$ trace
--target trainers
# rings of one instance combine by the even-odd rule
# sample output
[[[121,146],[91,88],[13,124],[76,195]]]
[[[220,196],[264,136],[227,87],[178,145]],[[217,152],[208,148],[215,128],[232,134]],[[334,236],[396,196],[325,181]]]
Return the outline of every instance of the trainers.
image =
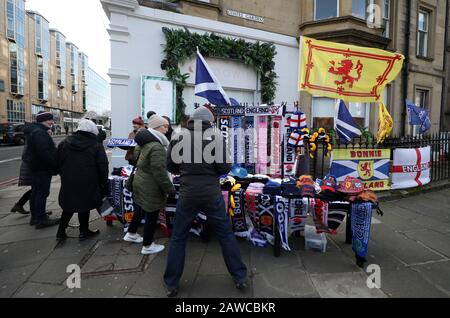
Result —
[[[141,244],[143,243],[143,237],[140,235],[136,233],[136,234],[127,233],[123,239],[124,241],[132,243]]]
[[[141,253],[144,255],[156,254],[161,252],[166,248],[162,245],[161,245],[153,243],[150,247],[143,247]]]
[[[242,282],[240,283],[236,283],[236,285],[235,285],[238,290],[241,291],[245,291],[247,288],[247,284],[246,282]]]
[[[169,298],[173,298],[177,296],[179,291],[178,290],[177,288],[173,289],[168,289],[167,292],[167,297]]]
[[[23,206],[21,206],[17,204],[11,209],[12,214],[13,213],[17,213],[15,212],[25,215],[27,215],[31,213],[30,211],[26,211]]]

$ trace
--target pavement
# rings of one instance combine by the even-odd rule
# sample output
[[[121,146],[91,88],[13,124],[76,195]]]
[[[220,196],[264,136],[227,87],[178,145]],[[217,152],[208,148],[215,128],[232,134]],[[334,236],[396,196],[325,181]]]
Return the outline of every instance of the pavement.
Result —
[[[450,189],[444,188],[436,191],[381,203],[386,216],[374,218],[369,249],[369,264],[379,265],[381,289],[369,289],[367,279],[373,272],[356,266],[351,246],[345,244],[345,223],[336,236],[328,236],[327,253],[305,251],[303,236],[291,238],[292,252],[283,252],[280,258],[274,258],[272,248],[255,248],[245,241],[240,241],[242,256],[249,269],[249,288],[244,292],[236,291],[224,264],[218,242],[214,239],[206,245],[194,236],[190,238],[187,249],[186,265],[179,296],[183,298],[345,298],[450,297]],[[140,247],[122,241],[123,229],[119,223],[109,228],[95,213],[91,212],[91,227],[101,229],[100,237],[79,243],[76,217],[71,220],[70,237],[64,244],[58,244],[55,238],[56,228],[36,230],[28,225],[29,217],[9,213],[10,208],[27,189],[10,186],[0,190],[0,297],[35,298],[73,297],[78,298],[119,298],[166,297],[162,279],[168,250],[156,256],[140,256]],[[70,264],[78,264],[82,272],[80,289],[68,289],[66,282],[70,274],[65,271]],[[61,213],[57,200],[60,179],[54,178],[47,206],[57,215]],[[160,231],[157,236],[159,243],[168,243]]]

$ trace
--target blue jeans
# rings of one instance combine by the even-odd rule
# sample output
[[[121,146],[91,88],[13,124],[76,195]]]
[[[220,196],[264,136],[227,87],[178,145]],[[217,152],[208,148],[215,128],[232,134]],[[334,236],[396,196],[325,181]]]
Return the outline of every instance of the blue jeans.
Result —
[[[46,200],[50,193],[50,188],[52,176],[51,173],[44,171],[40,171],[38,172],[32,172],[32,191],[30,201],[31,212],[32,214],[32,219],[39,221],[46,219]]]
[[[226,210],[225,203],[222,196],[218,196],[208,201],[198,201],[186,199],[180,197],[178,201],[172,236],[169,251],[164,280],[168,289],[173,289],[178,288],[179,282],[183,273],[185,262],[185,254],[186,242],[193,222],[197,215],[198,211],[202,211],[208,216],[208,223],[212,226],[221,246],[224,260],[228,270],[236,283],[242,283],[247,281],[247,270],[246,266],[242,261],[239,246],[236,238],[232,230],[232,226]]]

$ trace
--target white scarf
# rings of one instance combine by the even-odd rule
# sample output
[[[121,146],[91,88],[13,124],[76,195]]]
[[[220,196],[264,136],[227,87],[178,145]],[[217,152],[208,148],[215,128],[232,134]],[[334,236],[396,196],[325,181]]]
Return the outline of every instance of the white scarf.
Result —
[[[166,136],[160,132],[151,128],[147,129],[158,139],[166,150],[168,149],[169,143],[169,142]]]

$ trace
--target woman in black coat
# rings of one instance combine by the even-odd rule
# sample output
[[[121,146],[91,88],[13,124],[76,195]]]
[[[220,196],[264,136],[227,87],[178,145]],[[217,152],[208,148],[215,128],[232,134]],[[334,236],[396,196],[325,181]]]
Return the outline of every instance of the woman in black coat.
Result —
[[[103,146],[97,140],[98,130],[95,124],[89,120],[82,120],[79,124],[77,131],[71,136],[66,139],[58,146],[57,157],[58,170],[61,177],[61,188],[59,196],[59,203],[63,211],[59,228],[57,235],[57,239],[62,240],[67,239],[66,230],[74,213],[78,213],[78,217],[80,225],[80,239],[84,239],[99,234],[99,230],[93,231],[89,230],[89,221],[90,211],[96,209],[101,206],[103,198],[107,196],[108,182],[108,160]]]

